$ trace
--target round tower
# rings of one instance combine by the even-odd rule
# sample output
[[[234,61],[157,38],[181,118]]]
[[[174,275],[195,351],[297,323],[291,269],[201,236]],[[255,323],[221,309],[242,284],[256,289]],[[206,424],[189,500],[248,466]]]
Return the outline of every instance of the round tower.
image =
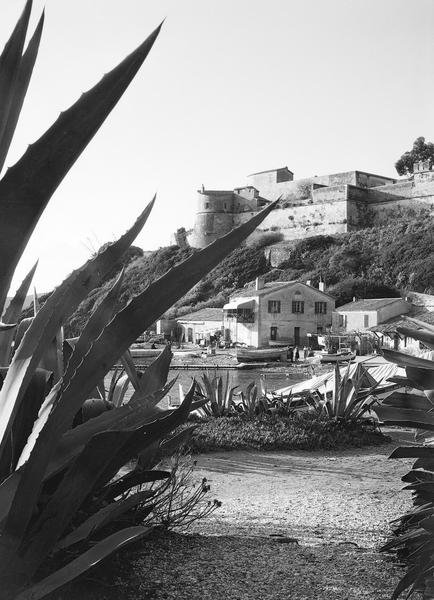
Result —
[[[203,248],[232,230],[234,226],[234,220],[233,216],[234,208],[234,195],[233,191],[226,191],[206,190],[203,188],[198,191],[197,209],[195,222],[193,231],[188,241],[192,247]]]

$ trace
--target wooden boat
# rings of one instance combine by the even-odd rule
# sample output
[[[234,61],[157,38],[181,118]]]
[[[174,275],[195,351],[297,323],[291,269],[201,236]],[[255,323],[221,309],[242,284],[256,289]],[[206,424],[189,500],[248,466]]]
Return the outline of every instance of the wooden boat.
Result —
[[[332,364],[342,362],[349,362],[355,359],[356,354],[348,350],[342,350],[335,353],[331,353],[329,354],[325,353],[321,355],[320,362],[323,364],[330,363]]]
[[[287,348],[277,347],[260,349],[248,347],[239,347],[237,350],[237,358],[238,362],[265,362],[281,360],[282,361],[286,361],[287,355]]]

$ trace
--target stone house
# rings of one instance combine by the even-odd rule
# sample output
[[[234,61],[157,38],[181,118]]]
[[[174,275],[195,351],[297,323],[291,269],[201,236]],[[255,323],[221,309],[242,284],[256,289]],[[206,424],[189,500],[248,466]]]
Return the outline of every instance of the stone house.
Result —
[[[358,331],[366,331],[393,318],[409,312],[410,308],[410,303],[401,298],[377,298],[375,299],[362,299],[351,302],[337,308],[334,313],[333,318],[333,326],[332,328],[334,333],[344,333]]]
[[[198,344],[203,340],[217,332],[222,332],[223,314],[222,308],[205,308],[185,315],[176,319],[179,339],[184,342],[190,342]]]
[[[257,278],[254,287],[245,288],[234,293],[227,304],[223,308],[223,324],[225,339],[233,342],[244,343],[250,346],[258,348],[270,346],[274,343],[285,343],[297,346],[308,346],[310,336],[325,333],[330,329],[332,322],[332,315],[335,305],[335,300],[322,289],[318,289],[298,281],[264,283],[262,278]]]

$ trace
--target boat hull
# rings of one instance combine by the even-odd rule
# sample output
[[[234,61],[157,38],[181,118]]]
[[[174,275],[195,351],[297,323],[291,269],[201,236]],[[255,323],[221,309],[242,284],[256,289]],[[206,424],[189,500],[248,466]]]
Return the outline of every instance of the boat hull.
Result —
[[[238,362],[258,362],[281,361],[285,361],[287,356],[287,348],[276,347],[276,348],[263,349],[249,348],[237,348],[237,358]]]
[[[343,362],[348,362],[354,360],[356,355],[353,353],[346,353],[344,354],[325,354],[321,356],[320,362],[323,364],[333,364]]]

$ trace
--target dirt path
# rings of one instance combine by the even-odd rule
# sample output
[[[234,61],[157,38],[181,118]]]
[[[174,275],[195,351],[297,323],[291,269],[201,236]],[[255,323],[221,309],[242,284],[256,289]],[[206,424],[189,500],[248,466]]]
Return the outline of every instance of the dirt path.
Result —
[[[403,573],[388,556],[379,553],[378,549],[387,534],[389,520],[398,516],[410,506],[409,494],[401,491],[401,478],[412,461],[389,461],[386,457],[397,444],[382,447],[336,452],[249,452],[215,453],[198,457],[195,478],[207,477],[212,487],[212,496],[222,500],[224,506],[209,518],[196,523],[186,536],[170,532],[150,538],[143,547],[136,549],[70,588],[67,594],[55,595],[51,600],[177,600],[361,600],[390,600],[392,592]]]
[[[223,502],[222,507],[212,517],[197,524],[193,531],[208,535],[252,535],[267,536],[279,534],[297,538],[301,544],[310,545],[333,541],[355,543],[364,548],[377,548],[387,534],[389,521],[403,513],[411,505],[409,492],[401,492],[402,485],[400,478],[410,465],[411,461],[390,461],[387,457],[396,444],[378,448],[358,449],[339,452],[237,452],[202,455],[198,458],[196,476],[206,477],[211,485],[212,495]]]

